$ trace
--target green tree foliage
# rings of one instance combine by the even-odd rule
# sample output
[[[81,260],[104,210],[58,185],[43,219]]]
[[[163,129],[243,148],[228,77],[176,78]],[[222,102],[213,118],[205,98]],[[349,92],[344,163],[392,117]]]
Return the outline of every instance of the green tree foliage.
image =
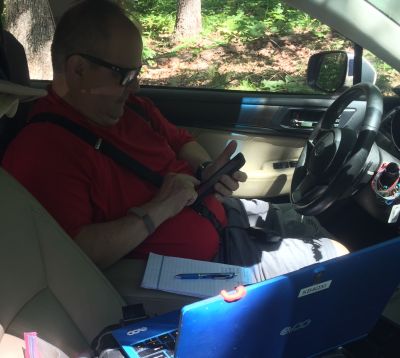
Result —
[[[282,34],[290,33],[295,29],[306,29],[322,36],[330,30],[318,21],[312,19],[307,15],[284,4],[280,1],[276,0],[259,0],[251,1],[229,0],[202,0],[202,8],[203,16],[207,17],[208,31],[211,31],[221,26],[221,20],[233,32],[246,35],[249,39],[263,35],[265,30]],[[129,12],[133,14],[140,14],[140,16],[146,23],[162,25],[167,25],[167,28],[171,29],[171,20],[175,19],[177,8],[177,0],[138,0],[136,1],[122,0]],[[156,17],[152,21],[148,19]],[[153,31],[157,29],[153,27]],[[162,22],[160,18],[164,19]]]
[[[143,83],[179,86],[190,86],[212,88],[306,93],[312,90],[305,84],[305,72],[308,57],[314,52],[325,50],[351,50],[351,43],[318,21],[278,0],[202,0],[203,29],[201,38],[195,40],[191,39],[176,46],[173,41],[173,36],[177,7],[177,0],[119,0],[125,3],[125,7],[131,15],[139,18],[143,26],[145,39],[144,60],[149,66],[149,72],[144,71]],[[219,53],[219,57],[213,57],[207,69],[188,68],[158,79],[151,76],[151,70],[162,71],[166,64],[176,72],[176,67],[172,64],[180,62],[180,68],[188,67],[200,59],[210,57],[210,50]],[[257,50],[265,49],[264,64],[255,65],[264,69],[262,73],[246,68],[246,64],[258,56]],[[379,80],[389,89],[388,78],[394,79],[393,69],[388,76],[381,76]],[[222,69],[227,63],[232,66],[228,69]],[[236,63],[239,69],[233,68]],[[286,60],[287,64],[282,65]]]

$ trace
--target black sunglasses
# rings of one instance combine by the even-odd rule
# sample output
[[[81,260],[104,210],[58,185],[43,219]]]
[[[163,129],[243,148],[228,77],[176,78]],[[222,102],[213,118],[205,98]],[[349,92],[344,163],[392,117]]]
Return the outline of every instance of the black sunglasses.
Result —
[[[75,54],[84,58],[93,63],[107,68],[117,73],[121,76],[120,85],[125,86],[130,85],[138,76],[141,70],[142,66],[135,68],[123,68],[105,61],[96,57],[86,54],[79,53]]]

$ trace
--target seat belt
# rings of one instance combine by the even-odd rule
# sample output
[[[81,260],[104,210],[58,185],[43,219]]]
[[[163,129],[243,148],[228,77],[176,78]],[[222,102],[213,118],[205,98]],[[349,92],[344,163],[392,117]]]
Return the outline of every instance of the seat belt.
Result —
[[[96,150],[109,157],[118,164],[123,167],[126,168],[135,173],[141,178],[146,180],[158,187],[161,187],[163,181],[163,177],[145,166],[119,149],[109,142],[96,135],[88,129],[62,116],[47,112],[41,113],[32,117],[28,123],[50,123],[58,125],[78,137]]]

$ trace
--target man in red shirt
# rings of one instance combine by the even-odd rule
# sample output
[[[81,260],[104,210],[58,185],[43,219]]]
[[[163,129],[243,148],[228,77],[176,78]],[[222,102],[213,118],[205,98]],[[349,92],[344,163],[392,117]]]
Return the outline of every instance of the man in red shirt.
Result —
[[[134,257],[145,258],[149,252],[203,260],[212,260],[218,252],[219,235],[212,223],[189,207],[197,198],[196,187],[200,182],[193,175],[202,164],[211,160],[206,151],[184,129],[179,129],[167,121],[150,101],[133,95],[139,89],[138,76],[142,63],[141,58],[143,45],[139,30],[126,16],[118,6],[107,0],[83,2],[67,11],[58,23],[52,46],[52,56],[54,77],[48,96],[38,101],[31,116],[46,112],[60,115],[89,130],[164,177],[163,185],[158,188],[115,162],[60,126],[50,123],[33,123],[25,127],[9,147],[2,165],[23,184],[46,208],[93,261],[101,267],[106,267],[128,254]],[[247,176],[239,171],[230,176],[223,176],[215,186],[218,195],[230,195]],[[227,162],[236,149],[236,142],[231,142],[221,155],[202,171],[202,180],[206,179]],[[205,204],[223,226],[226,222],[224,207],[212,194],[205,199]],[[127,103],[141,108],[142,116],[130,108]]]
[[[141,67],[142,41],[139,31],[117,6],[105,1],[88,1],[70,10],[60,21],[57,27],[52,48],[54,79],[48,96],[38,101],[33,109],[32,115],[44,112],[59,114],[89,129],[151,169],[166,177],[160,189],[120,166],[68,131],[51,123],[36,123],[28,125],[10,146],[2,165],[30,190],[85,252],[101,267],[106,267],[132,251],[134,257],[145,257],[151,251],[163,254],[211,261],[218,249],[218,234],[211,222],[189,207],[198,196],[195,189],[199,182],[193,175],[201,164],[211,160],[207,153],[188,132],[169,123],[149,100],[132,96],[139,88],[137,76]],[[237,172],[232,177],[224,176],[215,188],[223,195],[229,194],[238,187],[238,182],[246,179],[245,173]],[[225,163],[235,150],[235,143],[227,147],[220,157],[204,170],[203,180]],[[215,196],[208,196],[204,202],[222,224],[226,221],[224,209]],[[144,109],[147,118],[142,117],[125,105],[128,100]],[[128,212],[132,207],[141,209],[146,218]]]

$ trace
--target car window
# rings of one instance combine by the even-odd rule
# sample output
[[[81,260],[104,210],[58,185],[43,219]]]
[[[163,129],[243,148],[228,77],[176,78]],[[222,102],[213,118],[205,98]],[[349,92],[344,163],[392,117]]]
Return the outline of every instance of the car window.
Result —
[[[384,14],[391,19],[399,24],[400,24],[400,8],[398,5],[398,0],[367,0],[367,3],[368,2],[374,6]]]
[[[316,92],[306,85],[306,73],[308,58],[314,53],[326,50],[344,50],[352,53],[352,43],[332,29],[306,14],[275,0],[242,1],[236,0],[192,0],[188,1],[164,0],[119,0],[132,19],[138,19],[142,26],[144,42],[144,64],[141,76],[141,85],[230,90],[259,91],[302,94]],[[54,26],[47,0],[40,0],[35,3],[19,0],[12,3],[22,3],[14,10],[6,6],[5,21],[6,27],[17,37],[27,50],[27,54],[31,78],[36,79],[50,80],[52,76],[50,53],[50,44],[54,31]],[[385,94],[392,94],[391,88],[400,84],[399,73],[365,50],[365,56],[377,70],[377,83]]]
[[[351,43],[337,33],[306,14],[289,7],[278,1],[257,1],[251,2],[235,1],[203,0],[201,9],[202,29],[198,35],[189,34],[176,39],[176,32],[179,19],[176,1],[137,1],[134,7],[125,2],[127,10],[141,21],[146,41],[144,56],[146,65],[142,75],[142,84],[236,90],[300,93],[314,92],[306,85],[306,71],[308,58],[317,51],[339,49],[351,50]]]
[[[31,79],[45,79],[47,80],[52,78],[52,71],[50,51],[51,43],[54,32],[54,22],[49,4],[47,0],[24,1],[24,0],[9,1],[5,0],[5,10],[3,16],[4,27],[14,35],[24,47],[27,56],[30,75]]]
[[[383,94],[387,96],[394,96],[395,94],[392,89],[393,88],[400,86],[400,73],[370,52],[365,50],[364,51],[364,57],[370,61],[377,73],[376,84],[380,89]]]

